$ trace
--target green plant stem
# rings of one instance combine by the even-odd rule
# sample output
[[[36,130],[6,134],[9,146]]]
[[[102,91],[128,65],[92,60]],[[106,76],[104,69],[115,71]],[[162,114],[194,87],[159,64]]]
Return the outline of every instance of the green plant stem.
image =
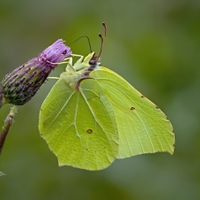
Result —
[[[17,111],[17,107],[15,106],[16,105],[12,106],[9,113],[4,121],[4,122],[0,136],[0,154],[1,154],[4,144],[10,128],[12,124],[14,121],[14,119],[13,119]]]

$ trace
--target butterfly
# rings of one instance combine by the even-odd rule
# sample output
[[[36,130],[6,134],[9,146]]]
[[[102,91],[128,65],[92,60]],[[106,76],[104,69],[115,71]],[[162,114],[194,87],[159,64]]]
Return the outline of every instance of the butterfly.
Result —
[[[134,87],[118,74],[107,68],[100,65],[99,56],[95,56],[95,53],[91,53],[83,59],[82,55],[75,64],[70,60],[65,72],[62,73],[42,104],[39,115],[39,130],[42,137],[47,143],[52,152],[56,155],[60,166],[67,165],[88,170],[100,170],[109,166],[116,158],[120,159],[146,153],[165,152],[173,154],[175,139],[172,125],[164,113],[158,107],[139,92]]]

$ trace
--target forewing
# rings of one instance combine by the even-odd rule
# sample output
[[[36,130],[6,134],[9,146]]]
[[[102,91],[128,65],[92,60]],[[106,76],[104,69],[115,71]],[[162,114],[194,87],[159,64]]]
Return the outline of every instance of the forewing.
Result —
[[[73,90],[64,79],[60,79],[51,90],[42,105],[39,118],[39,127],[41,135],[46,141],[50,148],[58,158],[59,166],[68,165],[89,170],[97,170],[102,169],[110,165],[116,157],[118,150],[118,135],[114,112],[112,111],[112,107],[99,85],[95,80],[89,79],[83,80],[80,84],[79,90]]]
[[[165,114],[153,103],[136,90],[136,89],[120,76],[114,72],[106,68],[101,67],[101,69],[93,71],[90,75],[92,77],[100,84],[104,92],[112,105],[115,115],[118,129],[119,137],[119,145],[118,158],[123,158],[145,153],[164,152],[168,152],[172,154],[174,150],[174,146],[175,140],[173,132],[173,128],[170,122],[167,118]]]

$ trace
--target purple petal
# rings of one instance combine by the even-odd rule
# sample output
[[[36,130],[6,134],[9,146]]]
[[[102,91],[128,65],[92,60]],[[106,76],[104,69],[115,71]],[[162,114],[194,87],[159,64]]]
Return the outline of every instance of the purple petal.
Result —
[[[4,78],[1,83],[3,92],[3,97],[7,103],[10,103],[16,105],[23,105],[27,102],[34,96],[51,72],[57,65],[58,63],[63,61],[64,59],[72,54],[71,49],[65,45],[63,40],[59,39],[47,48],[40,54],[36,57],[30,60],[23,65],[15,69],[11,72],[7,74]],[[0,95],[1,98],[1,92]]]
[[[44,60],[48,61],[52,63],[57,63],[61,62],[67,57],[72,54],[71,49],[65,45],[63,40],[61,39],[59,39],[50,46],[43,51],[39,56],[42,60]]]

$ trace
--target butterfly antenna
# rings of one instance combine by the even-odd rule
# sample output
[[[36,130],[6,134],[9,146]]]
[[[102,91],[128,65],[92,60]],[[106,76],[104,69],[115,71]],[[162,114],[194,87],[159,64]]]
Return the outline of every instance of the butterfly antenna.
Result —
[[[90,52],[92,52],[92,48],[90,40],[88,36],[82,35],[84,36],[81,36],[72,42],[67,45],[69,46],[77,41],[82,38],[86,38],[88,41]]]
[[[103,37],[102,34],[98,34],[98,36],[99,36],[101,40],[101,44],[99,53],[97,57],[97,59],[99,59],[102,53],[103,48],[105,39],[106,37],[107,31],[107,27],[105,23],[103,21],[102,24],[104,28],[104,33]]]

